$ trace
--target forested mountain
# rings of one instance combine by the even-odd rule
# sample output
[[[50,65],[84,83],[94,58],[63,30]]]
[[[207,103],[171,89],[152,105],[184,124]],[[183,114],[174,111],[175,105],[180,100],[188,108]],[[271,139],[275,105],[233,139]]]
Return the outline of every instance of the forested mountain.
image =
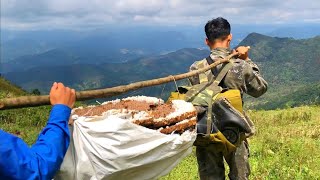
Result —
[[[38,68],[42,67],[57,66],[65,66],[79,64],[91,64],[116,63],[121,63],[139,58],[141,58],[143,53],[138,50],[116,49],[113,50],[100,48],[92,49],[85,48],[85,50],[81,48],[66,48],[64,49],[53,49],[40,54],[32,55],[28,55],[22,56],[8,62],[2,63],[2,72],[5,73],[12,72],[27,71],[31,69],[36,67]]]
[[[292,38],[283,38],[271,37],[255,33],[250,33],[239,45],[251,46],[250,55],[251,59],[258,64],[263,75],[269,84],[269,89],[267,93],[259,99],[253,100],[251,97],[246,105],[252,108],[262,108],[271,109],[292,106],[297,106],[302,104],[319,103],[319,99],[320,93],[318,85],[320,81],[320,36],[308,39],[296,40]],[[146,57],[120,63],[114,63],[92,64],[93,63],[65,64],[61,63],[55,66],[51,65],[50,66],[40,65],[25,71],[15,72],[5,74],[5,77],[14,83],[29,91],[36,88],[43,92],[48,92],[53,81],[61,81],[79,90],[107,87],[119,85],[181,73],[188,71],[188,67],[195,61],[204,58],[209,54],[208,50],[192,48],[186,48],[168,54]],[[161,93],[162,87],[141,89],[135,93],[157,96]],[[168,86],[165,90],[165,97],[168,97]]]
[[[193,29],[186,31],[182,29],[162,28],[140,27],[120,28],[109,27],[101,29],[77,31],[73,30],[31,31],[1,31],[1,59],[2,63],[7,63],[13,61],[16,63],[21,64],[28,62],[28,66],[33,65],[41,58],[50,57],[47,54],[57,53],[60,59],[57,61],[65,61],[68,63],[72,62],[76,64],[80,61],[88,61],[94,64],[93,60],[99,63],[116,62],[122,62],[137,57],[154,55],[166,53],[188,47],[199,47],[204,46],[203,40],[199,34],[203,34],[203,32],[199,33]],[[14,69],[14,63],[10,63],[5,66]],[[72,54],[73,58],[67,56]]]
[[[29,91],[36,88],[43,92],[47,92],[54,81],[61,81],[72,87],[73,87],[79,90],[114,86],[144,80],[180,73],[187,72],[189,67],[195,60],[199,60],[205,57],[209,54],[208,50],[197,49],[193,48],[186,49],[183,49],[163,55],[148,57],[122,63],[108,63],[96,65],[87,63],[88,64],[62,65],[58,66],[36,67],[26,71],[8,73],[4,76],[14,83],[19,85]]]
[[[251,105],[254,107],[273,109],[279,107],[295,106],[303,104],[320,103],[320,93],[319,89],[320,79],[320,51],[318,50],[320,47],[320,36],[308,39],[296,40],[292,38],[283,38],[271,37],[255,33],[251,33],[239,45],[251,45],[250,56],[259,66],[265,78],[269,84],[269,89],[267,94],[262,97],[259,101],[255,101]],[[309,101],[306,100],[306,96],[310,97]]]

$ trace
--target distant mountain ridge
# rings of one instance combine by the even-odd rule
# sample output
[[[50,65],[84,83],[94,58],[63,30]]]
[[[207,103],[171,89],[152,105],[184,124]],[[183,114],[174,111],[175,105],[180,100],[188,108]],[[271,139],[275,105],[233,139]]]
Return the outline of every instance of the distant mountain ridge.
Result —
[[[196,48],[205,46],[203,42],[206,34],[203,31],[203,27],[199,26],[178,26],[172,27],[164,26],[134,26],[126,25],[126,27],[122,26],[108,26],[95,29],[67,30],[11,30],[1,29],[1,40],[0,44],[2,52],[0,56],[2,62],[8,62],[23,56],[40,54],[53,49],[64,49],[67,47],[74,47],[83,46],[82,50],[102,47],[119,51],[121,49],[127,49],[131,51],[139,50],[144,52],[144,55],[157,54],[176,50],[187,47],[192,47]],[[284,25],[276,24],[271,25],[243,24],[232,24],[232,33],[234,38],[230,45],[233,47],[240,43],[250,32],[256,32],[276,37],[291,37],[297,39],[301,39],[310,38],[320,34],[320,23],[312,24],[303,23],[305,24]]]
[[[251,46],[250,54],[250,58],[259,65],[261,72],[269,84],[269,90],[265,95],[258,99],[247,98],[249,102],[245,105],[252,108],[258,108],[271,109],[310,103],[316,103],[320,102],[317,84],[320,84],[320,50],[320,36],[308,39],[296,40],[292,38],[282,38],[272,37],[256,33],[251,33],[238,45]],[[53,81],[63,81],[69,86],[73,87],[79,90],[115,86],[150,79],[186,72],[191,64],[195,61],[205,58],[209,53],[209,51],[195,48],[186,48],[174,52],[162,55],[139,58],[126,62],[116,64],[112,63],[96,64],[81,64],[65,65],[45,67],[35,67],[25,71],[10,73],[6,73],[5,77],[29,91],[36,88],[40,89],[41,92],[47,92]],[[133,93],[157,96],[161,94],[163,86],[159,87],[142,89]],[[163,93],[167,96],[170,89],[168,84]],[[304,93],[308,93],[303,98],[299,99]],[[288,102],[291,96],[293,96],[292,101]]]
[[[15,60],[15,61],[21,57],[35,56],[40,55],[48,51],[58,49],[68,53],[74,54],[90,62],[90,57],[98,58],[105,63],[113,61],[114,62],[118,62],[124,58],[118,57],[125,54],[129,54],[123,59],[130,59],[129,55],[138,57],[147,56],[173,51],[187,47],[200,47],[203,45],[203,41],[198,40],[194,37],[182,31],[171,30],[167,28],[158,29],[156,28],[115,28],[109,27],[101,30],[81,31],[58,31],[1,31],[1,51],[2,49],[1,60],[6,63]]]
[[[291,37],[297,39],[305,39],[314,37],[320,35],[320,26],[315,24],[308,24],[310,25],[299,26],[281,27],[274,30],[266,34],[269,36],[280,37]]]
[[[249,54],[253,61],[258,64],[264,77],[269,82],[269,90],[264,96],[257,101],[253,101],[252,107],[270,109],[307,104],[306,95],[315,104],[320,103],[320,93],[318,84],[320,84],[320,51],[318,50],[320,47],[320,35],[313,38],[296,40],[292,38],[283,38],[271,37],[255,33],[251,33],[238,45],[250,45],[251,49]],[[301,95],[300,99],[295,95],[297,94]],[[302,96],[305,92],[306,96]],[[292,100],[289,99],[292,95]]]
[[[58,66],[78,64],[91,64],[114,63],[120,63],[143,57],[143,52],[138,51],[122,49],[118,50],[108,50],[104,53],[98,53],[99,50],[93,51],[77,49],[74,50],[70,49],[53,49],[40,54],[32,55],[28,55],[22,56],[11,61],[2,63],[2,73],[25,71],[37,67]]]
[[[122,63],[108,63],[96,65],[94,64],[81,64],[39,67],[32,68],[26,71],[8,73],[4,76],[14,83],[20,85],[25,89],[30,91],[31,90],[37,88],[42,92],[48,92],[50,84],[55,81],[61,81],[72,87],[79,89],[79,90],[114,86],[144,80],[180,73],[187,72],[189,67],[195,60],[199,60],[205,58],[210,52],[207,50],[192,48],[187,48],[163,55],[147,57],[134,60]]]
[[[296,40],[291,38],[284,38],[270,37],[262,35],[256,33],[252,33],[247,36],[239,45],[251,45],[250,55],[254,61],[261,65],[261,68],[265,75],[268,80],[272,82],[272,84],[281,84],[286,83],[290,84],[295,83],[316,82],[320,80],[320,51],[318,50],[320,47],[320,35],[313,38],[307,39]]]

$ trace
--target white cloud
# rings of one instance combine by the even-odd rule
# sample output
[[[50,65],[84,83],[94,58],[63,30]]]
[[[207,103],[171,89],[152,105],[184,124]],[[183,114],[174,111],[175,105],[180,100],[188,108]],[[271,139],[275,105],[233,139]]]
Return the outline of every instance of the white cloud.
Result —
[[[91,28],[108,24],[118,24],[125,23],[133,24],[137,23],[151,25],[157,24],[166,25],[181,25],[179,24],[194,25],[202,24],[214,17],[222,16],[228,19],[231,23],[244,24],[294,23],[305,22],[319,22],[320,12],[320,1],[316,0],[290,0],[286,1],[270,0],[227,0],[223,1],[207,0],[105,0],[1,0],[1,28],[20,29],[60,29],[86,27]]]

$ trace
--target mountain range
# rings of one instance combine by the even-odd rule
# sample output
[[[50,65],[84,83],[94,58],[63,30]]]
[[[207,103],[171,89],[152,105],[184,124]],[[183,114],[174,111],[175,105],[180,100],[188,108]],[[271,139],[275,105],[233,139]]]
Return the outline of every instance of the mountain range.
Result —
[[[313,38],[296,40],[292,38],[284,38],[272,37],[254,33],[252,33],[245,38],[239,45],[251,45],[250,56],[259,66],[265,78],[269,84],[269,88],[268,93],[259,100],[252,104],[255,107],[268,108],[273,109],[279,107],[294,106],[299,99],[296,95],[300,93],[301,103],[307,104],[303,95],[310,96],[310,102],[319,103],[320,91],[319,92],[320,76],[320,51],[317,50],[320,48],[320,35]],[[290,102],[290,97],[295,97],[295,102]],[[284,99],[288,100],[287,103]]]
[[[85,61],[62,61],[55,64],[52,62],[40,61],[45,59],[52,60],[59,59],[57,57],[59,53],[45,53],[36,60],[30,59],[31,66],[21,64],[21,68],[16,71],[5,73],[4,76],[14,83],[29,91],[38,88],[42,93],[47,93],[51,85],[55,81],[62,81],[67,85],[80,90],[110,87],[150,79],[186,72],[191,64],[196,60],[200,60],[208,56],[209,51],[205,49],[191,48],[187,48],[161,55],[152,55],[143,57],[139,57],[126,61],[115,63],[107,63],[96,61],[96,63],[92,63]],[[250,33],[244,40],[239,43],[239,46],[243,45],[251,47],[250,54],[250,58],[259,65],[263,75],[269,84],[269,91],[257,101],[249,97],[245,97],[248,101],[247,106],[251,108],[256,108],[271,109],[285,107],[297,106],[303,104],[316,104],[320,102],[319,84],[320,80],[320,53],[318,50],[320,47],[320,36],[307,39],[299,39],[272,37],[256,33]],[[165,87],[160,86],[142,89],[128,95],[142,94],[146,95],[167,97],[170,91],[174,90],[174,85],[171,83]],[[180,84],[185,82],[177,82]]]
[[[54,66],[45,66],[35,67],[25,71],[5,73],[5,77],[14,83],[29,91],[36,88],[43,92],[48,92],[49,88],[54,81],[62,81],[67,85],[75,88],[79,90],[114,86],[143,80],[156,78],[174,74],[186,72],[195,59],[197,60],[201,59],[209,54],[209,50],[191,48],[187,48],[163,55],[153,56],[121,63],[88,64],[78,64]]]
[[[111,62],[120,62],[138,57],[165,53],[188,47],[199,47],[199,44],[203,44],[203,40],[198,40],[194,37],[180,30],[164,28],[142,28],[130,27],[114,29],[110,28],[87,31],[77,31],[67,30],[63,31],[59,30],[45,31],[9,31],[1,30],[1,51],[2,49],[1,58],[2,63],[7,63],[11,61],[19,62],[19,59],[31,56],[35,58],[44,54],[58,51],[62,51],[68,53],[64,55],[60,52],[60,56],[61,60],[71,61],[68,55],[72,55],[78,59],[72,61],[92,61],[93,58],[98,61]]]
[[[90,57],[107,62],[113,62],[122,61],[135,55],[140,57],[154,55],[163,54],[185,48],[200,48],[205,47],[204,42],[205,34],[203,30],[203,26],[153,26],[128,26],[124,27],[120,26],[112,26],[102,27],[95,29],[61,30],[12,30],[0,29],[1,37],[0,41],[1,49],[0,59],[2,63],[5,63],[26,56],[37,56],[51,50],[57,50],[64,51],[75,56],[79,59],[90,61]],[[319,35],[320,25],[318,24],[273,25],[262,25],[252,24],[254,25],[233,24],[231,31],[233,35],[232,47],[238,45],[250,32],[255,32],[277,37],[292,37],[296,39],[309,38]],[[125,56],[125,58],[116,58],[130,51],[130,56]],[[64,58],[68,59],[68,55]],[[6,71],[6,68],[1,69]]]

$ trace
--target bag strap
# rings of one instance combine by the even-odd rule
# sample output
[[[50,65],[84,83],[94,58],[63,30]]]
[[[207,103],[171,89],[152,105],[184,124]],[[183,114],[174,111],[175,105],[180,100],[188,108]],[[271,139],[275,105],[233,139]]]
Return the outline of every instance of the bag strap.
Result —
[[[212,119],[212,108],[213,100],[214,102],[217,97],[219,93],[217,94],[212,96],[214,97],[210,98],[209,103],[210,104],[212,104],[208,106],[207,119],[207,129],[206,133],[209,134],[211,134],[212,129],[213,130],[217,132],[218,130],[218,129],[213,122],[215,122],[215,119]]]
[[[217,77],[212,76],[212,78],[207,80],[209,81],[206,83],[200,84],[197,89],[193,89],[189,90],[186,94],[185,101],[192,101],[193,98],[197,96],[197,95],[208,87],[214,84],[218,86],[227,73],[231,68],[233,64],[233,62],[234,61],[230,60],[233,56],[230,56],[227,63],[223,65],[222,69],[217,76]]]
[[[215,82],[218,86],[220,83],[226,75],[227,73],[231,68],[233,64],[233,61],[229,59],[229,63],[223,65],[222,69],[218,74],[214,80],[214,84]],[[208,64],[211,65],[213,62],[214,64],[214,62],[210,55],[206,58]],[[215,74],[213,68],[211,70],[213,76]]]
[[[221,71],[219,73],[216,77],[214,81],[215,84],[219,85],[220,83],[224,78],[228,72],[232,67],[233,65],[233,61],[231,60],[230,59],[229,63],[225,64]]]
[[[214,62],[210,55],[206,58],[207,63],[210,65],[213,63],[214,63]],[[214,71],[212,67],[211,71],[214,76]]]
[[[212,119],[212,105],[215,100],[217,97],[219,93],[215,94],[212,94],[212,96],[209,101],[208,107],[207,118],[207,134],[211,134],[212,127],[215,131],[217,131],[217,128],[214,123],[213,124],[214,119]],[[221,82],[228,72],[232,67],[233,65],[233,61],[229,59],[229,62],[226,64],[224,64],[221,70],[215,78],[211,80],[215,80],[213,82],[216,86],[219,86],[220,82]],[[210,58],[212,62],[210,63],[213,63],[213,61],[211,57],[209,55],[209,57],[205,59],[207,59],[209,65]],[[212,75],[213,73],[213,69],[211,69]],[[211,82],[212,84],[212,81],[210,81]]]

